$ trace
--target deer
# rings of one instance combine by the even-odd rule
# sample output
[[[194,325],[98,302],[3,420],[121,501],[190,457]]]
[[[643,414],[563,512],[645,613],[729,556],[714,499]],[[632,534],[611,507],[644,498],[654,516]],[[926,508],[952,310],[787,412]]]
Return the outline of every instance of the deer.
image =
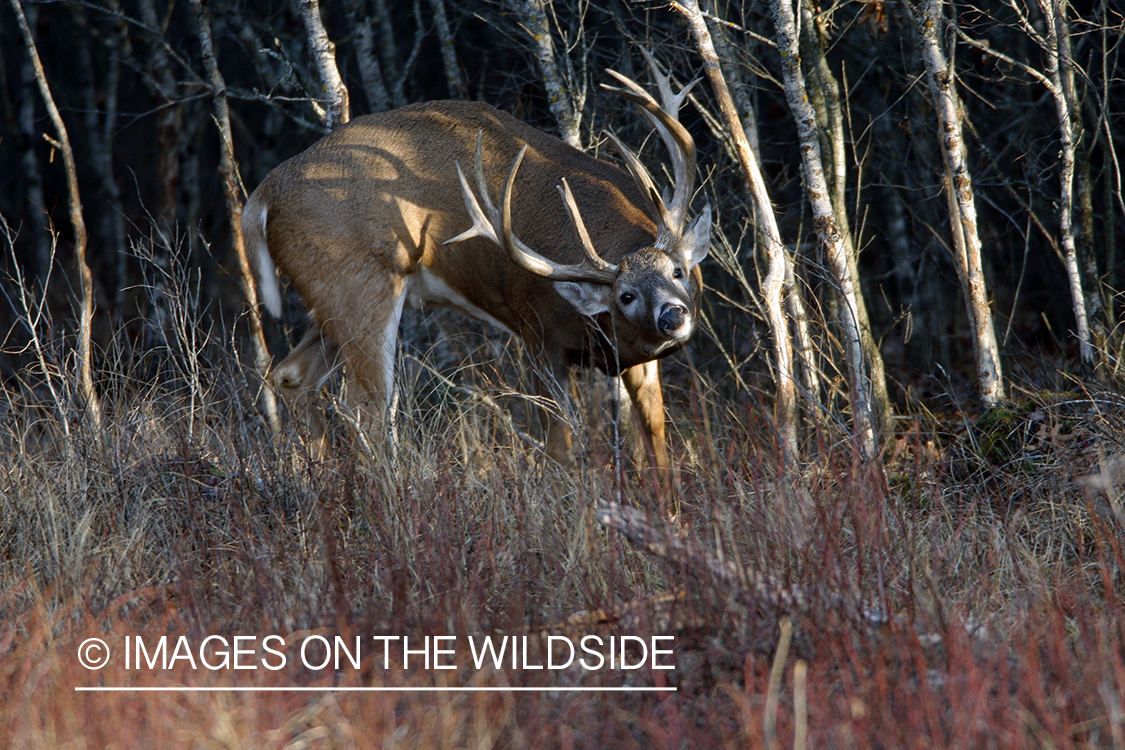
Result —
[[[394,430],[394,375],[399,326],[405,308],[443,307],[520,337],[533,362],[534,389],[540,396],[565,398],[571,367],[591,367],[620,378],[639,417],[652,464],[668,468],[664,405],[657,361],[682,349],[696,328],[703,285],[699,265],[710,250],[711,210],[707,204],[689,224],[688,214],[695,187],[696,157],[694,139],[679,120],[679,110],[695,81],[678,91],[646,53],[660,100],[630,78],[608,69],[617,84],[602,87],[633,102],[663,142],[671,158],[672,190],[661,191],[639,157],[612,133],[608,134],[627,169],[594,157],[487,104],[464,101],[432,101],[358,117],[272,170],[251,194],[243,210],[242,229],[248,251],[256,257],[262,302],[276,318],[282,313],[278,271],[284,273],[304,300],[312,321],[304,337],[268,375],[269,382],[304,419],[314,457],[323,458],[328,444],[317,396],[338,367],[345,369],[344,400],[350,423],[365,435],[387,435]],[[573,459],[573,440],[565,422],[554,412],[543,414],[545,454],[564,465]]]

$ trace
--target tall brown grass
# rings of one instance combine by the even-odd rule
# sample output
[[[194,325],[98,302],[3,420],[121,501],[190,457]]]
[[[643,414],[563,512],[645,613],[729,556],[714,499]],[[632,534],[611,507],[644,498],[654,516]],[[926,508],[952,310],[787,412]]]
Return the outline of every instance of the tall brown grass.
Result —
[[[611,413],[596,395],[583,398],[575,418],[581,452],[574,467],[553,466],[529,447],[520,432],[534,432],[535,411],[521,396],[520,354],[481,332],[447,336],[444,317],[428,318],[433,346],[409,350],[401,375],[404,396],[397,461],[338,448],[324,464],[311,461],[294,428],[275,441],[254,409],[256,381],[226,343],[230,329],[185,309],[164,344],[138,347],[124,325],[99,359],[105,430],[84,423],[73,394],[73,364],[60,340],[42,337],[41,357],[9,377],[0,410],[0,745],[11,747],[418,747],[636,748],[808,747],[1125,747],[1122,496],[1125,479],[1125,399],[1117,392],[1028,393],[1010,410],[979,419],[918,412],[900,420],[879,465],[864,466],[832,423],[809,430],[805,465],[781,470],[768,412],[757,399],[723,392],[705,373],[669,364],[675,471],[669,484],[613,449]],[[125,639],[263,636],[279,633],[290,646],[309,634],[343,638],[457,636],[456,670],[412,668],[383,668],[381,651],[365,646],[362,667],[311,671],[291,658],[283,669],[125,668]],[[674,671],[474,668],[465,645],[468,636],[527,636],[540,664],[546,635],[674,636]],[[790,610],[748,597],[703,570],[648,554],[596,523],[594,510],[607,501],[623,501],[744,570],[766,571],[804,595],[804,605]],[[142,692],[155,687],[660,687],[653,692]],[[78,646],[90,637],[104,638],[114,655],[101,671],[79,665]],[[885,614],[884,624],[858,621],[844,613],[862,607]],[[792,622],[792,644],[779,650],[783,622]],[[98,685],[132,688],[123,692],[75,692]]]

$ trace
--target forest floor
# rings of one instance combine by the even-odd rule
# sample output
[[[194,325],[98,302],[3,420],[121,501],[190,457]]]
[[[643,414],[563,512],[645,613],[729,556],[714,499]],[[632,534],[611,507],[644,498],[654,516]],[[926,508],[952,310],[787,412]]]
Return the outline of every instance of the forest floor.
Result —
[[[729,394],[680,365],[669,386],[674,470],[666,479],[617,455],[595,398],[577,432],[579,456],[570,468],[544,461],[517,433],[534,418],[497,369],[478,365],[446,380],[411,359],[403,371],[404,395],[398,461],[337,449],[326,462],[313,462],[292,428],[275,441],[252,406],[250,377],[222,350],[189,356],[103,358],[98,371],[106,422],[99,432],[82,423],[61,377],[56,401],[43,378],[14,380],[0,409],[0,747],[304,748],[383,747],[671,748],[842,747],[1125,747],[1125,395],[1066,382],[1050,390],[1015,389],[1012,404],[981,416],[906,403],[892,423],[878,461],[861,463],[835,423],[809,429],[800,467],[780,467],[767,400]]]

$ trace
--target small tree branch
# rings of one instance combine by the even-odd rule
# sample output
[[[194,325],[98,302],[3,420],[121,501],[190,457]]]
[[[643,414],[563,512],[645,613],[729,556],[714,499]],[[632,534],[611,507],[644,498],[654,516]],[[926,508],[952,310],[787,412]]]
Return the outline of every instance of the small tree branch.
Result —
[[[58,135],[58,140],[46,139],[63,154],[68,189],[70,217],[75,237],[75,256],[80,278],[82,296],[81,300],[78,341],[79,373],[79,385],[85,403],[86,413],[92,426],[100,433],[102,424],[100,403],[92,381],[92,347],[91,338],[94,303],[93,294],[93,275],[86,258],[87,244],[87,232],[77,178],[74,156],[65,124],[56,105],[41,62],[36,44],[22,7],[20,0],[10,0],[35,72],[35,77],[50,117]]]
[[[264,333],[253,274],[246,254],[241,227],[242,207],[240,181],[234,156],[229,111],[225,81],[219,70],[213,47],[209,14],[203,0],[190,0],[196,16],[203,60],[207,73],[215,109],[215,117],[220,137],[220,175],[222,179],[232,239],[232,245],[239,262],[241,285],[248,301],[251,332],[255,348],[257,370],[264,378],[271,365],[271,359]],[[276,398],[271,388],[263,387],[262,392],[262,404],[268,424],[275,435],[280,432],[280,420],[277,410]]]

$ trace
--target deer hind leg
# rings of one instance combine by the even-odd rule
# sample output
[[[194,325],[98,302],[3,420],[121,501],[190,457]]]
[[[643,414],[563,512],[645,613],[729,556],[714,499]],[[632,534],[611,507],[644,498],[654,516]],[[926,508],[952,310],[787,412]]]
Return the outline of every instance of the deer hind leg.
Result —
[[[654,466],[662,470],[668,468],[668,458],[665,434],[665,418],[662,391],[659,375],[659,363],[655,360],[625,369],[622,375],[622,380],[639,417],[646,439],[652,452],[651,457]]]
[[[361,443],[365,443],[375,451],[386,447],[392,460],[397,456],[397,433],[395,427],[396,398],[394,376],[399,330],[405,299],[405,286],[400,283],[381,294],[379,289],[369,289],[369,302],[354,305],[349,318],[326,321],[335,339],[340,342],[341,356],[345,369],[345,401],[351,422]]]
[[[319,393],[337,366],[339,347],[313,322],[301,340],[285,359],[272,369],[268,379],[271,385],[282,397],[294,415],[303,422],[309,436],[308,442],[310,453],[315,460],[323,460],[327,452],[327,436],[325,423],[319,404]]]

